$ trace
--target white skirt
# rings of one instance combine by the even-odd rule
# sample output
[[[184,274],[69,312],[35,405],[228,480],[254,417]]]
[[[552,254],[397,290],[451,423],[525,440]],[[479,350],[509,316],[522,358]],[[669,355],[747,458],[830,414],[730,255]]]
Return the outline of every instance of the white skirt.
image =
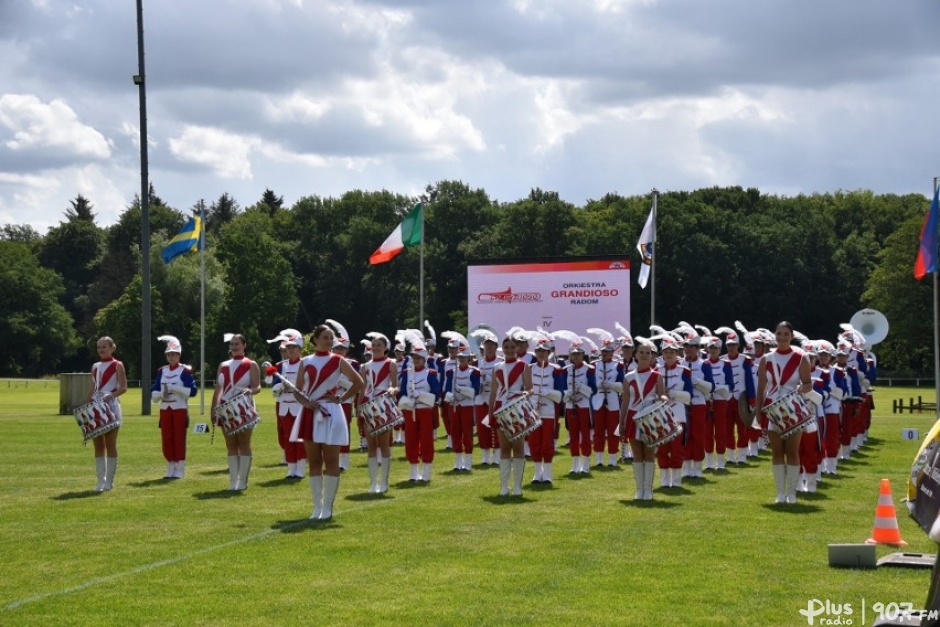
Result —
[[[320,406],[329,413],[325,417],[322,412],[314,412],[312,442],[321,444],[345,446],[349,444],[349,432],[342,406],[336,403],[324,403]]]

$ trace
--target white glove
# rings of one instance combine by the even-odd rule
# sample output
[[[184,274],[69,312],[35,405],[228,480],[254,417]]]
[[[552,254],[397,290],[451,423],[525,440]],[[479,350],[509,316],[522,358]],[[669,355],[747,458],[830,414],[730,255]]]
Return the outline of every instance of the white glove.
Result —
[[[184,385],[179,384],[170,386],[170,392],[182,400],[187,400],[190,396],[190,388]]]
[[[417,401],[423,404],[428,406],[432,406],[435,404],[436,398],[434,394],[427,392],[422,392],[417,394]]]
[[[677,390],[672,390],[674,391],[669,391],[668,395],[670,399],[679,403],[684,404],[689,404],[691,401],[691,394],[685,391]]]
[[[817,406],[822,404],[823,400],[822,395],[818,392],[814,390],[811,390],[802,395],[803,397],[811,402]]]
[[[716,384],[713,394],[716,399],[726,400],[730,398],[730,394],[729,387],[724,384]]]
[[[591,395],[592,391],[589,385],[585,384],[580,384],[577,386],[577,390],[582,396],[587,397]]]
[[[831,397],[840,401],[844,398],[844,393],[842,389],[837,386],[832,386],[829,393]]]
[[[618,394],[621,394],[623,390],[623,382],[614,382],[609,384],[610,391],[614,392]]]
[[[454,394],[451,392],[447,392],[444,397],[445,404],[446,403],[452,403],[454,399]],[[419,398],[420,400],[420,396],[419,394]]]
[[[473,399],[476,395],[475,390],[471,387],[459,387],[457,390],[459,394],[461,394],[464,398],[469,399]]]
[[[414,409],[414,400],[407,396],[402,396],[399,400],[398,405],[400,409],[405,410],[410,410]]]
[[[693,381],[693,387],[700,392],[706,395],[712,393],[712,384],[703,379]]]
[[[561,391],[557,390],[550,390],[544,394],[544,397],[551,401],[555,403],[559,403],[562,399],[562,395]]]

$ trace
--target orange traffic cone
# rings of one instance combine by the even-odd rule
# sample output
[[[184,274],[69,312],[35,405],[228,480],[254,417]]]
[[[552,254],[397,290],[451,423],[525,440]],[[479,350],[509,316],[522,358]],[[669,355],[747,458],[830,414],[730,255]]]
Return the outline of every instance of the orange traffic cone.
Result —
[[[894,546],[907,546],[906,542],[901,539],[895,508],[892,497],[889,478],[881,479],[881,484],[872,537],[865,542],[869,544],[882,544]]]

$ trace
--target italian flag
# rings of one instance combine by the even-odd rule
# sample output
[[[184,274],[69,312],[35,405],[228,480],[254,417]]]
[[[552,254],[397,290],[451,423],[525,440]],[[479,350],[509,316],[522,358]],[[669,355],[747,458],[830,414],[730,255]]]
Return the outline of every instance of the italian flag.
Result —
[[[388,262],[400,253],[405,247],[419,245],[422,240],[423,218],[423,207],[421,203],[416,203],[402,221],[375,252],[371,255],[369,260],[371,265]]]

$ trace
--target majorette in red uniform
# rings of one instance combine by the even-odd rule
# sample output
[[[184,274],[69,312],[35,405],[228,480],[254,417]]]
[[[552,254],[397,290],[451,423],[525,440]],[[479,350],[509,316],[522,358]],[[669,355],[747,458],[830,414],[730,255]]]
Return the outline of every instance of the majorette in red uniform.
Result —
[[[373,358],[364,364],[360,371],[365,383],[359,402],[360,408],[384,396],[383,415],[387,420],[394,420],[399,417],[396,413],[397,404],[393,405],[397,391],[398,377],[398,369],[395,360],[388,357],[389,340],[385,335],[378,332],[371,332],[367,334]],[[393,430],[386,430],[372,437],[366,418],[360,412],[359,419],[361,429],[366,438],[371,493],[384,493],[388,490],[391,462],[390,447]],[[380,464],[382,469],[381,481],[377,476]]]
[[[430,482],[432,474],[432,465],[434,458],[434,434],[433,417],[440,391],[440,380],[437,372],[426,366],[428,351],[419,333],[414,333],[406,336],[412,347],[408,362],[400,374],[399,397],[399,407],[403,410],[405,419],[405,444],[406,456],[411,466],[410,481]]]
[[[622,363],[614,360],[614,354],[617,348],[616,341],[611,333],[599,328],[588,328],[587,332],[599,336],[601,358],[593,362],[597,390],[591,399],[593,414],[593,446],[595,466],[602,467],[604,450],[607,449],[609,467],[616,467],[620,455],[618,429],[620,413],[620,398],[622,393],[625,370]]]
[[[794,391],[805,394],[811,391],[810,368],[809,360],[801,349],[791,346],[793,335],[792,325],[787,322],[781,322],[776,326],[775,337],[778,347],[765,355],[758,367],[758,386],[756,400],[756,406],[760,408],[766,407],[783,396]],[[783,440],[775,424],[771,423],[767,426],[772,453],[772,469],[777,490],[776,503],[795,503],[800,469],[799,456],[801,437],[793,436]]]
[[[635,340],[638,345],[636,352],[636,366],[627,373],[623,382],[623,402],[621,406],[619,421],[621,433],[630,428],[635,433],[635,415],[657,403],[669,400],[665,386],[664,377],[654,367],[653,357],[655,345],[649,340],[638,335]],[[630,442],[636,488],[635,500],[652,500],[655,465],[656,448],[633,436]]]
[[[301,416],[303,408],[288,385],[284,384],[285,380],[292,384],[296,381],[301,362],[301,354],[304,343],[303,335],[297,329],[285,329],[275,338],[268,342],[279,342],[285,358],[277,364],[271,376],[272,392],[276,401],[277,431],[279,444],[283,451],[288,467],[286,479],[301,479],[307,476],[306,459],[306,452],[302,441],[297,438],[291,440],[294,424]]]
[[[550,337],[541,333],[535,345],[536,363],[530,366],[532,382],[532,401],[543,424],[528,436],[528,444],[535,467],[535,473],[532,483],[553,483],[552,465],[555,452],[554,443],[559,406],[562,399],[564,373],[562,369],[548,360],[555,347]]]
[[[216,382],[211,406],[213,419],[219,424],[215,416],[215,409],[242,394],[258,394],[261,389],[260,370],[257,363],[245,356],[247,346],[244,336],[240,334],[226,334],[223,341],[228,341],[231,358],[221,363],[217,371]],[[233,435],[224,434],[227,451],[227,457],[230,481],[229,490],[239,491],[246,490],[252,461],[251,437],[254,429],[251,427]]]
[[[297,380],[295,384],[303,396],[298,399],[304,407],[299,424],[299,436],[304,442],[307,454],[313,511],[310,519],[327,520],[332,518],[334,501],[338,488],[340,471],[339,460],[341,447],[349,442],[349,430],[341,405],[354,399],[364,385],[362,379],[347,360],[338,354],[331,352],[335,338],[332,327],[321,323],[313,332],[315,353],[302,358]],[[344,391],[340,386],[340,376],[346,376],[352,384]]]
[[[86,402],[96,399],[106,403],[117,421],[122,420],[122,409],[118,397],[127,391],[126,373],[123,363],[113,358],[113,353],[116,349],[116,343],[108,335],[97,339],[96,347],[99,359],[91,368],[93,387]],[[97,478],[96,490],[100,492],[112,489],[118,461],[117,444],[119,427],[93,439]]]
[[[508,334],[503,341],[504,360],[495,367],[488,404],[491,426],[497,429],[500,447],[500,496],[509,495],[509,486],[510,474],[514,475],[512,494],[517,496],[522,494],[522,482],[525,464],[524,449],[524,438],[520,437],[514,441],[510,441],[508,436],[498,424],[497,413],[503,406],[516,400],[518,397],[531,394],[532,388],[531,371],[528,364],[518,358],[518,350],[514,337]]]
[[[165,479],[176,479],[185,477],[186,441],[189,421],[188,408],[188,398],[195,396],[197,389],[191,369],[180,363],[181,351],[181,343],[175,336],[163,335],[157,339],[168,343],[165,352],[168,364],[159,368],[151,388],[154,402],[159,402],[159,425],[161,433],[162,452],[168,464]]]
[[[360,365],[358,361],[348,357],[348,352],[350,345],[350,341],[347,331],[339,322],[327,318],[324,322],[333,329],[335,337],[332,351],[345,359],[358,374],[360,370]],[[350,449],[349,442],[340,448],[340,470],[344,471],[349,469],[349,455]],[[350,400],[341,404],[347,425],[347,432],[351,435],[352,407],[352,398]],[[340,389],[344,392],[350,388],[351,380],[341,373],[339,383]]]
[[[475,415],[478,443],[482,453],[482,465],[497,465],[499,460],[499,447],[495,421],[491,424],[489,420],[485,420],[488,415],[488,404],[495,368],[500,362],[497,352],[499,342],[495,334],[485,329],[478,329],[471,332],[471,336],[477,340],[481,347],[482,353],[476,364],[479,371],[481,384],[480,393],[475,400]]]
[[[755,389],[753,359],[739,352],[740,346],[739,337],[736,331],[728,327],[719,327],[715,333],[726,333],[725,345],[728,352],[721,358],[730,366],[733,383],[731,396],[727,408],[726,433],[727,463],[745,464],[749,446],[748,429],[750,422],[751,409],[754,403]],[[758,454],[755,446],[754,455]]]
[[[691,373],[688,367],[682,365],[678,359],[680,340],[670,334],[651,338],[661,340],[660,349],[663,363],[657,368],[662,378],[665,392],[669,398],[674,420],[683,426],[683,434],[658,447],[656,455],[661,474],[661,487],[681,487],[683,475],[682,470],[687,448],[688,430],[687,410],[692,397],[693,387]]]
[[[617,358],[623,365],[625,374],[635,368],[637,364],[634,357],[635,347],[635,343],[629,331],[618,322],[614,323],[615,328],[619,334],[617,340],[620,350]],[[621,458],[625,461],[629,461],[633,459],[633,450],[629,444],[632,434],[621,431]],[[654,343],[653,353],[655,358],[656,351]]]
[[[569,432],[572,463],[571,474],[587,474],[590,469],[590,457],[592,445],[590,434],[591,411],[590,400],[597,390],[594,367],[585,362],[585,338],[568,336],[561,330],[553,333],[556,340],[562,338],[570,341],[569,356],[570,363],[565,366],[564,396],[567,428]]]
[[[708,370],[714,384],[713,392],[709,395],[707,405],[707,416],[705,430],[705,445],[706,467],[713,470],[724,469],[728,427],[728,405],[734,394],[734,378],[730,363],[721,358],[721,339],[716,336],[709,334],[703,339],[708,356],[702,364],[703,369]]]
[[[822,341],[818,349],[819,364],[812,374],[814,378],[818,376],[822,381],[824,390],[822,442],[823,456],[821,467],[822,474],[835,475],[840,444],[840,423],[842,399],[849,395],[848,383],[844,369],[834,365],[836,350],[832,343],[827,341]]]
[[[466,338],[461,337],[448,339],[457,339],[456,362],[455,367],[449,369],[445,376],[443,404],[450,416],[452,446],[455,453],[454,471],[470,471],[472,467],[473,443],[473,431],[475,415],[475,400],[480,392],[480,372],[476,367],[470,366],[470,348]]]
[[[688,432],[685,455],[686,459],[683,465],[683,476],[701,478],[705,451],[705,430],[707,414],[706,402],[714,390],[714,383],[711,377],[711,370],[703,367],[705,362],[701,359],[700,346],[701,340],[694,328],[687,325],[680,325],[679,332],[683,332],[685,340],[683,345],[684,357],[682,362],[690,371],[693,387],[692,399],[689,409],[687,428]]]

